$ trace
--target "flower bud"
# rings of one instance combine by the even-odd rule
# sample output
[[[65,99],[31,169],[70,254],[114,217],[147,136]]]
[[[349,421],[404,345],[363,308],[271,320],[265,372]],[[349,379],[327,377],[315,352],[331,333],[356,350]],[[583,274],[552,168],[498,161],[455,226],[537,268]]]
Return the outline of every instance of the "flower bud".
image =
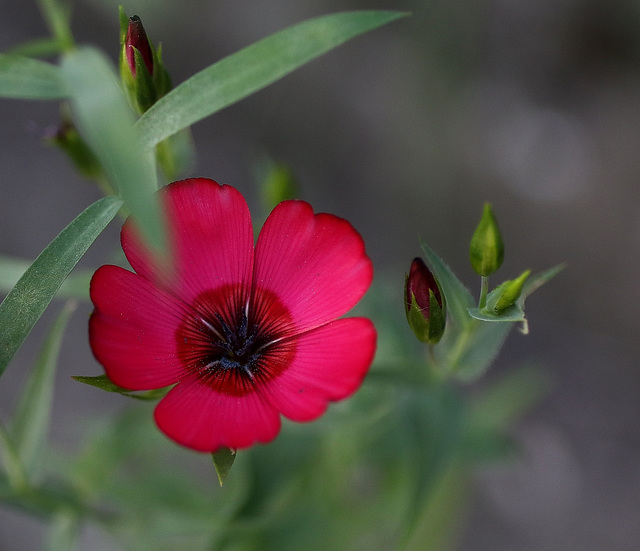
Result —
[[[48,138],[49,143],[58,147],[66,153],[82,175],[91,180],[99,179],[103,175],[102,168],[97,158],[93,152],[82,138],[73,124],[66,121]]]
[[[262,195],[265,209],[268,213],[278,204],[282,201],[295,198],[297,194],[297,183],[294,174],[288,165],[281,163],[267,160],[265,168],[265,172],[262,183]]]
[[[502,239],[500,230],[489,203],[485,203],[482,217],[472,237],[470,247],[470,261],[475,272],[482,276],[488,276],[494,273],[501,265],[504,259],[504,245]]]
[[[153,75],[154,64],[153,59],[153,54],[150,43],[140,19],[137,15],[133,15],[129,20],[128,26],[125,39],[125,54],[130,69],[133,76],[136,77],[136,69],[135,50],[139,52],[150,75]]]
[[[67,103],[61,104],[61,116],[62,122],[57,128],[48,128],[44,137],[47,144],[54,146],[58,148],[67,154],[71,161],[83,176],[91,180],[100,181],[104,181],[104,175],[101,164],[94,153],[79,133],[73,122],[70,109]]]
[[[493,314],[498,315],[508,307],[514,304],[520,296],[525,282],[532,270],[525,270],[518,278],[504,282],[497,287],[488,295],[485,309]]]
[[[132,106],[141,114],[143,113],[171,89],[171,83],[167,72],[162,63],[160,46],[156,51],[148,37],[139,17],[135,15],[129,18],[120,7],[120,38],[121,42],[120,61],[120,68],[121,78]]]
[[[446,306],[444,298],[438,283],[435,278],[421,258],[415,258],[412,263],[409,274],[405,276],[405,311],[409,325],[419,340],[426,343],[434,344],[438,342],[444,333],[446,321]]]

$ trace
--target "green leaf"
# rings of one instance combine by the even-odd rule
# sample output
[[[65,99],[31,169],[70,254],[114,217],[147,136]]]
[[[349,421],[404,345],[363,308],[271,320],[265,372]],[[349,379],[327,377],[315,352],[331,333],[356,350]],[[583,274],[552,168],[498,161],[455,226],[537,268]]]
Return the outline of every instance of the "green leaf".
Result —
[[[473,320],[474,325],[471,330],[463,334],[459,348],[452,353],[449,357],[451,364],[450,368],[457,378],[464,381],[471,381],[475,380],[485,373],[499,353],[513,325],[508,323],[489,323]]]
[[[166,243],[163,222],[163,214],[156,196],[157,182],[153,152],[143,150],[133,125],[135,118],[126,98],[119,85],[110,62],[96,49],[84,48],[72,52],[63,59],[62,70],[71,92],[71,103],[79,130],[99,160],[108,178],[125,202],[125,206],[135,218],[137,225],[148,244],[158,253],[164,251]]]
[[[409,533],[418,528],[425,507],[429,507],[429,503],[437,489],[439,483],[453,465],[457,466],[459,455],[465,434],[467,410],[460,394],[453,385],[444,384],[426,391],[416,388],[405,393],[396,403],[397,426],[401,427],[394,439],[396,460],[403,463],[403,469],[410,473],[411,483],[410,496],[405,505],[406,509],[404,516]]]
[[[469,315],[475,319],[487,322],[523,322],[526,318],[523,310],[516,303],[504,309],[499,315],[486,310],[480,310],[476,307],[468,309]]]
[[[532,409],[552,388],[551,381],[540,371],[531,367],[522,367],[502,377],[478,398],[477,397],[471,407],[473,425],[494,429],[504,430]]]
[[[473,320],[469,316],[468,309],[475,305],[474,298],[466,287],[462,284],[449,267],[425,242],[420,240],[421,247],[432,270],[441,287],[446,299],[447,310],[453,322],[462,330],[468,328],[473,324]]]
[[[0,97],[22,99],[43,99],[47,100],[64,99],[69,94],[59,67],[46,62],[17,55],[0,54]]]
[[[562,263],[555,266],[533,276],[529,277],[525,284],[519,301],[524,302],[525,298],[529,296],[539,288],[566,268],[566,263]]]
[[[6,294],[13,288],[32,263],[31,261],[0,254],[0,293]],[[82,271],[72,272],[65,280],[56,294],[56,298],[71,299],[76,299],[85,301],[89,300],[89,284],[94,271],[83,270]]]
[[[229,448],[222,448],[212,454],[213,461],[220,486],[222,486],[228,475],[236,457],[236,450]]]
[[[130,390],[119,386],[112,382],[105,374],[97,376],[73,376],[72,379],[82,383],[87,384],[108,392],[118,393],[133,398],[146,401],[159,399],[163,397],[167,394],[171,387],[167,387],[141,392],[134,392]]]
[[[186,129],[171,136],[157,145],[156,150],[156,157],[159,165],[168,181],[175,181],[186,175],[193,166],[195,162],[195,149],[190,130]]]
[[[401,551],[411,551],[419,549],[423,551],[440,551],[453,548],[459,537],[462,518],[465,511],[469,495],[468,489],[470,476],[467,468],[458,461],[453,461],[439,477],[424,504],[416,523],[412,528],[410,535],[400,547]]]
[[[59,352],[66,327],[69,320],[76,307],[75,302],[67,302],[52,325],[41,349],[17,407],[13,420],[11,433],[18,453],[25,470],[31,477],[36,471],[44,457],[43,453],[48,429],[54,388],[54,377]]]
[[[62,48],[57,39],[43,38],[19,44],[5,51],[6,54],[30,57],[49,57],[62,53]]]
[[[151,107],[137,122],[145,148],[151,148],[169,136],[271,84],[306,63],[355,37],[406,15],[400,12],[382,11],[355,11],[322,16],[293,26],[259,41],[225,58],[196,74],[175,88]]]
[[[65,228],[43,251],[25,273],[0,305],[0,375],[4,372],[7,366],[68,275],[92,243],[117,213],[122,204],[120,198],[108,197],[100,200],[90,206]]]

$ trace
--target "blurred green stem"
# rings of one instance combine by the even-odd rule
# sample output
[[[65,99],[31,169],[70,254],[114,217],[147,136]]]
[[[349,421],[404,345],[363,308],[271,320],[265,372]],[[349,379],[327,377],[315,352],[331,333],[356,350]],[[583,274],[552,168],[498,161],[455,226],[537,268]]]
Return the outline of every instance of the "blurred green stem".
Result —
[[[69,6],[62,5],[59,0],[37,0],[43,17],[50,29],[61,50],[67,52],[74,48],[74,41],[70,26],[70,10]]]
[[[61,512],[71,512],[79,518],[89,518],[107,526],[115,523],[118,519],[117,514],[97,509],[85,503],[68,487],[55,488],[29,486],[25,481],[25,485],[19,493],[14,491],[9,481],[3,481],[0,477],[0,499],[3,503],[31,513],[37,516],[48,518],[53,518]]]
[[[436,485],[429,496],[414,528],[402,547],[402,551],[410,551],[419,549],[423,551],[443,551],[453,548],[459,532],[458,527],[466,504],[465,499],[467,495],[468,479],[468,473],[459,460],[454,460],[450,466],[442,473]]]
[[[14,442],[9,433],[2,423],[0,423],[0,454],[7,478],[8,484],[13,492],[19,494],[24,493],[28,486],[26,473],[22,464]]]

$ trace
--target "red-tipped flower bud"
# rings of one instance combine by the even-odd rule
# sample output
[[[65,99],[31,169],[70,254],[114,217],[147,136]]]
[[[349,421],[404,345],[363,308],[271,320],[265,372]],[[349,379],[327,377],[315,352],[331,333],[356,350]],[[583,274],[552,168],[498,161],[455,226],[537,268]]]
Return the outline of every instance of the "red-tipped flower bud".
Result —
[[[171,82],[168,74],[162,62],[160,45],[156,50],[148,37],[139,17],[135,15],[129,18],[120,7],[120,70],[122,81],[131,104],[138,113],[142,114],[171,89]]]
[[[408,322],[414,333],[420,341],[427,343],[434,344],[438,342],[444,333],[446,321],[446,306],[444,298],[438,283],[433,275],[421,258],[415,258],[411,265],[410,272],[405,278],[405,309]]]
[[[153,59],[153,55],[150,43],[144,28],[140,19],[137,15],[133,15],[129,20],[128,26],[125,39],[125,53],[128,64],[133,76],[136,76],[135,50],[139,52],[150,75],[153,75],[154,64]]]

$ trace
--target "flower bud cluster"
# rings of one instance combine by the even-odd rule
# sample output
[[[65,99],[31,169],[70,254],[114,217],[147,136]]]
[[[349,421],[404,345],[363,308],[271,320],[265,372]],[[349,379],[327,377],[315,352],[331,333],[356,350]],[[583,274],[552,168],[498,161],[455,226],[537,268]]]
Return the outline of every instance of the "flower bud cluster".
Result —
[[[515,279],[504,281],[489,293],[488,277],[497,271],[504,261],[504,246],[500,230],[490,204],[485,203],[481,219],[474,232],[470,243],[469,256],[472,267],[481,277],[481,289],[478,307],[467,307],[471,317],[484,321],[521,321],[525,319],[521,304],[517,302],[523,291],[531,270],[526,270]],[[464,287],[459,282],[452,284],[456,277],[441,267],[436,271],[446,284],[444,292],[433,274],[421,258],[414,258],[409,273],[405,277],[404,299],[406,316],[409,326],[420,341],[430,344],[436,344],[442,339],[446,325],[446,314],[445,293],[455,304],[472,302],[471,295],[462,296],[459,289]]]
[[[498,316],[508,307],[514,305],[521,294],[526,280],[530,273],[529,269],[515,279],[506,281],[499,285],[486,296],[487,282],[486,278],[498,270],[504,259],[504,246],[500,230],[490,204],[485,203],[481,219],[471,239],[469,257],[473,268],[483,279],[483,283],[479,307],[484,312]]]

